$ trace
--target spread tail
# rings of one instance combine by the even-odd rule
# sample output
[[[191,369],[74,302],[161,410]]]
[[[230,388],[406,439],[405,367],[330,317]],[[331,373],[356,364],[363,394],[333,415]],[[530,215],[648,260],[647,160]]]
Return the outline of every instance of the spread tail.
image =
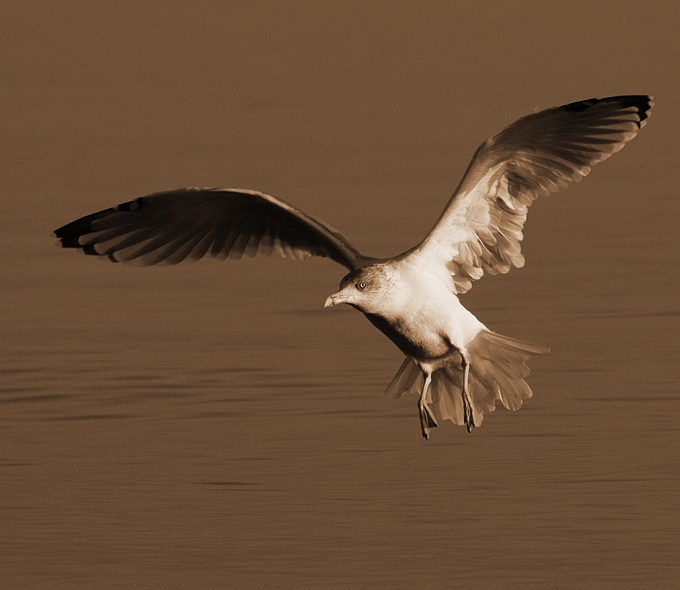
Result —
[[[527,362],[532,355],[548,353],[550,349],[507,337],[484,329],[471,342],[466,349],[470,367],[468,384],[475,426],[481,425],[484,413],[493,412],[498,400],[508,410],[518,410],[526,399],[532,397],[532,392],[525,380],[530,372]],[[433,373],[430,389],[430,407],[438,421],[450,420],[457,425],[464,425],[464,404],[462,392],[463,372],[460,355],[453,355],[450,361]],[[406,358],[384,393],[394,399],[410,392],[420,394],[424,381],[423,373],[411,359]]]

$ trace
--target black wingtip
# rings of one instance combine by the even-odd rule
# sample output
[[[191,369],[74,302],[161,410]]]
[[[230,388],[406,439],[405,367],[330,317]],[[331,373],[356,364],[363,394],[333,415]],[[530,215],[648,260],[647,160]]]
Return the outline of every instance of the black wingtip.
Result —
[[[85,254],[96,255],[100,254],[91,248],[85,247],[78,241],[81,237],[93,231],[92,222],[105,216],[113,212],[123,211],[124,212],[134,212],[139,210],[146,205],[146,201],[144,197],[140,197],[135,199],[101,211],[83,217],[67,224],[57,229],[53,232],[64,248],[82,248]]]
[[[650,112],[654,104],[653,96],[648,95],[624,95],[611,97],[610,100],[619,102],[623,108],[633,107],[637,108],[637,113],[640,119],[638,126],[641,127],[645,124],[645,121],[649,118]]]
[[[76,220],[53,231],[54,234],[58,239],[63,248],[82,248],[82,246],[79,242],[79,238],[83,233],[84,228],[80,220]]]
[[[83,245],[79,240],[82,236],[92,232],[91,223],[92,216],[87,216],[74,221],[54,230],[54,234],[59,240],[63,248],[83,249],[88,254]]]
[[[613,103],[617,103],[623,108],[628,108],[633,107],[637,109],[637,114],[639,118],[638,125],[641,128],[649,117],[650,111],[654,104],[653,97],[648,95],[621,95],[602,98],[592,98],[567,104],[560,108],[568,111],[577,112],[584,111],[598,104],[608,102]]]

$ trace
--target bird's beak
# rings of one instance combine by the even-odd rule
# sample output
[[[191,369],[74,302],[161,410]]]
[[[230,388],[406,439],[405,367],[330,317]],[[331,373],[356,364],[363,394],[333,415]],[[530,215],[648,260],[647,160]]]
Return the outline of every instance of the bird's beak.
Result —
[[[324,304],[324,308],[326,308],[338,305],[342,303],[349,303],[351,299],[351,295],[342,290],[331,295],[326,299]]]

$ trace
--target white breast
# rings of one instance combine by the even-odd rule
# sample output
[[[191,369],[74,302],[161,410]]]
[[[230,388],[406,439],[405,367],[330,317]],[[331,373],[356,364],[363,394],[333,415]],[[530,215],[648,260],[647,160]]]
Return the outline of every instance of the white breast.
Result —
[[[413,264],[414,260],[401,261],[396,269],[399,275],[400,283],[405,286],[401,296],[401,308],[400,315],[430,338],[448,338],[453,345],[460,350],[464,350],[469,342],[485,327],[472,313],[465,309],[454,292],[450,274],[446,273],[443,277],[424,266]]]

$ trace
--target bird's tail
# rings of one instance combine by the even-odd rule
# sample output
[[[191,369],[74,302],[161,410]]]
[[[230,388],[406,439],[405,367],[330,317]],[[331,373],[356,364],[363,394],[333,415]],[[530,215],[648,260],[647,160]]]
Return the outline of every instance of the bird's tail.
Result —
[[[468,385],[475,426],[481,425],[484,413],[493,411],[498,400],[508,410],[518,410],[525,400],[532,396],[532,392],[525,380],[530,372],[527,362],[532,355],[548,353],[550,349],[507,337],[484,329],[472,341],[466,349],[470,367]],[[460,356],[453,355],[451,361],[433,373],[430,389],[430,407],[438,421],[449,420],[458,425],[464,425],[464,402],[462,393],[463,371]],[[420,394],[424,381],[423,374],[413,361],[406,358],[385,391],[386,395],[396,398],[411,392]]]

